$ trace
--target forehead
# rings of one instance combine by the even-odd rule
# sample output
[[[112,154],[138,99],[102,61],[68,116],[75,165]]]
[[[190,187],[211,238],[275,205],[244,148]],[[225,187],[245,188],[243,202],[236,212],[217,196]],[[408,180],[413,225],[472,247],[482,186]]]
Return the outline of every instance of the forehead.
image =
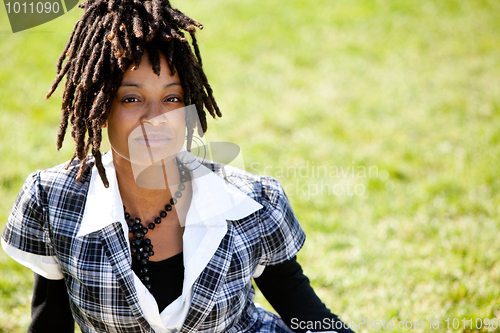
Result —
[[[172,74],[169,67],[165,56],[160,51],[160,67],[161,69],[159,77],[153,71],[151,62],[150,62],[148,53],[146,51],[142,57],[141,62],[138,68],[134,69],[134,63],[124,72],[122,79],[122,85],[129,83],[133,83],[137,81],[151,83],[159,82],[162,83],[169,83],[176,82],[180,83],[180,79],[177,72],[173,75]]]

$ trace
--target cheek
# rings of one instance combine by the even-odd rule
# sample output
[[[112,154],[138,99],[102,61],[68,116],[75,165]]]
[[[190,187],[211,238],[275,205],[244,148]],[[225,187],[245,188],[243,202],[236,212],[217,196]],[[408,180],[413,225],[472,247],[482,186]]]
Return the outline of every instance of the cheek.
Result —
[[[174,143],[176,151],[177,150],[184,145],[184,143],[186,135],[186,128],[184,124],[179,122],[180,123],[176,123],[174,128],[175,144]]]
[[[178,130],[184,132],[186,129],[186,121],[184,117],[183,116],[178,120],[177,125]]]
[[[181,118],[175,125],[175,130],[179,139],[183,141],[185,137],[186,133],[186,123],[184,118]]]
[[[116,110],[115,112],[112,111],[108,117],[107,121],[108,133],[112,132],[114,136],[128,136],[133,128],[137,127],[139,124],[136,119],[130,116],[127,116],[127,113],[123,112],[120,112],[120,110]]]
[[[173,130],[179,135],[179,133],[185,133],[186,131],[186,125],[185,114],[182,109],[178,109],[180,110],[177,110],[166,113],[167,121]]]

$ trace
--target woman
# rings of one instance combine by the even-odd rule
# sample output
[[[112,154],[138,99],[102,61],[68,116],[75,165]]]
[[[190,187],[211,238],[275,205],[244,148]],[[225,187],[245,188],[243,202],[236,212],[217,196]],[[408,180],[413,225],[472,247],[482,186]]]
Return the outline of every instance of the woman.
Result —
[[[36,273],[31,331],[73,331],[73,317],[83,332],[241,332],[275,332],[304,331],[310,327],[299,323],[318,321],[329,323],[329,327],[316,325],[316,330],[334,329],[338,332],[350,332],[316,297],[294,257],[306,238],[280,185],[272,178],[255,176],[236,169],[197,159],[189,152],[195,132],[202,137],[207,128],[205,109],[214,117],[221,116],[204,73],[194,31],[203,26],[172,7],[167,1],[139,1],[89,0],[80,5],[86,11],[75,27],[58,64],[58,75],[47,97],[51,94],[65,75],[66,83],[63,98],[63,112],[58,141],[60,148],[69,120],[76,145],[73,158],[70,163],[30,174],[19,194],[2,237],[2,246],[9,255]],[[282,318],[253,305],[252,276]],[[112,150],[104,155],[100,153],[101,132],[106,126]],[[193,51],[181,30],[191,34]],[[86,156],[90,148],[93,156]],[[186,139],[187,150],[182,148]]]

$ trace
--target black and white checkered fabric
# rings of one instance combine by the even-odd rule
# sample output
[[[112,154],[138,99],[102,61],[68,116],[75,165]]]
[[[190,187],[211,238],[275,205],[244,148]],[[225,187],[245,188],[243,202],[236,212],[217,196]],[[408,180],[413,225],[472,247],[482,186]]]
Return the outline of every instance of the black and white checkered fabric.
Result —
[[[76,161],[67,171],[63,165],[34,173],[28,177],[18,196],[2,236],[4,242],[24,252],[42,256],[55,256],[59,263],[66,283],[74,317],[83,332],[155,332],[144,317],[135,292],[130,253],[121,224],[117,222],[97,231],[81,237],[76,237],[82,217],[90,179],[90,175],[81,183],[75,183],[77,168]],[[255,306],[253,302],[254,294],[251,279],[258,265],[273,265],[292,258],[302,246],[305,236],[279,183],[273,178],[256,176],[237,169],[224,167],[224,179],[241,190],[264,207],[241,220],[228,221],[227,232],[215,253],[194,284],[192,301],[181,332],[291,332],[284,323],[275,315]],[[216,164],[206,164],[208,168],[220,175],[221,167]]]

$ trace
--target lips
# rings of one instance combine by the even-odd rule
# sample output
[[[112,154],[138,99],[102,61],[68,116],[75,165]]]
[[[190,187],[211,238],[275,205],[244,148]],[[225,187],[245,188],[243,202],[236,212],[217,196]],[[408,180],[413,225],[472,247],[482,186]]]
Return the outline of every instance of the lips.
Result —
[[[139,144],[145,146],[152,148],[164,147],[164,146],[168,145],[171,140],[171,138],[170,138],[164,134],[160,133],[147,133],[147,136],[143,136],[135,138],[134,141]]]

